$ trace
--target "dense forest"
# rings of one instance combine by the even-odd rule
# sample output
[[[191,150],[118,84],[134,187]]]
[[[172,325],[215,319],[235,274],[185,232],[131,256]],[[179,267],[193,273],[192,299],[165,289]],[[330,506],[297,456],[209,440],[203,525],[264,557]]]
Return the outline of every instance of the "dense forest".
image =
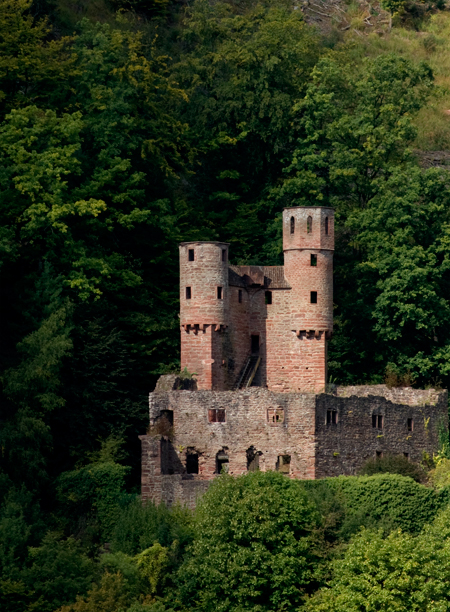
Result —
[[[339,0],[77,0],[0,0],[0,608],[6,612],[216,610],[428,611],[450,610],[449,443],[443,434],[441,452],[415,468],[393,457],[365,468],[366,475],[309,483],[292,482],[278,474],[252,474],[236,479],[220,476],[195,513],[139,503],[140,451],[138,437],[148,427],[147,398],[159,375],[179,369],[178,242],[185,240],[229,241],[232,264],[282,264],[280,216],[284,206],[324,204],[336,210],[335,331],[329,347],[330,380],[339,384],[382,383],[446,388],[450,381],[450,186],[448,172],[450,141],[450,17],[444,2]]]

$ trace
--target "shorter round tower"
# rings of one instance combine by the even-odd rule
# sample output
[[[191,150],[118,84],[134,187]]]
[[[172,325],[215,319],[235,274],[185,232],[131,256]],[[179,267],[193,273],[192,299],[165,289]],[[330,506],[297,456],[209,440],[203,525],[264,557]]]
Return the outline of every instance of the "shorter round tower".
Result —
[[[221,389],[224,383],[223,352],[223,335],[228,324],[229,287],[228,282],[228,244],[221,242],[185,242],[180,244],[180,313],[181,335],[181,367],[197,374],[197,384],[199,389]]]
[[[221,242],[199,242],[182,242],[179,247],[180,257],[180,313],[181,325],[227,325],[228,284],[228,250],[229,244]]]

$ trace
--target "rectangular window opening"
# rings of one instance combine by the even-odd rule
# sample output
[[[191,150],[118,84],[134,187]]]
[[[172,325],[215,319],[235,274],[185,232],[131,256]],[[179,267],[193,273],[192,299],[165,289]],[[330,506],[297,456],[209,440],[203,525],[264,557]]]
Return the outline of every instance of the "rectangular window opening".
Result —
[[[403,455],[405,458],[409,460],[409,453],[405,452],[404,451]]]
[[[376,451],[376,458],[382,458],[383,456],[383,455],[382,451]]]
[[[413,431],[414,423],[412,418],[408,418],[407,421],[407,427],[408,431]]]
[[[311,291],[310,296],[310,303],[315,304],[317,304],[317,292],[315,291]]]
[[[223,288],[221,287],[217,287],[217,299],[223,299]]]
[[[212,423],[222,423],[226,422],[226,413],[225,409],[220,408],[222,409],[209,409],[208,412],[208,421]]]
[[[272,303],[272,292],[270,291],[266,291],[265,294],[265,304],[267,305],[271,305]]]
[[[229,469],[229,458],[227,454],[223,451],[219,451],[216,456],[216,469],[218,474],[224,473],[228,473]]]
[[[282,408],[277,408],[275,409],[271,408],[267,410],[267,419],[270,425],[275,425],[284,423],[285,418],[284,417],[284,409]]]
[[[192,298],[192,294],[191,287],[186,287],[186,299],[190,299]]]
[[[222,262],[226,262],[227,260],[227,253],[226,249],[222,249]]]
[[[377,427],[377,415],[373,414],[372,417],[372,427],[375,428]]]
[[[189,249],[188,252],[188,260],[190,261],[194,261],[195,258],[194,253],[194,249]]]
[[[378,429],[383,429],[383,416],[381,415],[377,415],[377,425]]]
[[[338,421],[338,414],[336,410],[327,410],[326,421],[327,425],[336,425]]]
[[[276,471],[283,473],[289,474],[290,470],[291,455],[279,455],[278,458],[276,465]]]
[[[242,303],[242,291],[240,288],[238,291],[238,302],[241,303]]]
[[[313,266],[317,266],[317,254],[311,254],[311,260],[310,265]]]
[[[251,353],[255,355],[259,354],[259,335],[251,335]]]
[[[199,472],[199,455],[193,451],[189,449],[188,449],[186,457],[186,472],[189,474],[198,474]]]

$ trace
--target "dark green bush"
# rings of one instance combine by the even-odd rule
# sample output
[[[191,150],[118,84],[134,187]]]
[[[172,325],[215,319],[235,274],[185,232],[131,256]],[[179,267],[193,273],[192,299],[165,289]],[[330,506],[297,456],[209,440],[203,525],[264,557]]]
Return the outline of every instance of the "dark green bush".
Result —
[[[314,589],[314,576],[318,561],[312,543],[312,534],[319,524],[319,517],[313,505],[308,500],[300,483],[275,472],[251,472],[243,476],[235,477],[224,475],[215,480],[202,499],[195,513],[194,538],[187,560],[180,568],[179,575],[181,598],[189,610],[199,610],[207,612],[294,610],[303,600],[305,593]]]
[[[141,499],[136,499],[121,512],[115,525],[110,542],[112,551],[125,553],[129,555],[134,555],[150,547],[157,542],[163,546],[168,547],[176,540],[182,550],[192,539],[192,511],[178,507],[169,510],[164,504],[157,506],[150,502],[142,503]]]
[[[360,475],[364,475],[369,476],[382,473],[389,473],[398,474],[406,477],[410,477],[417,482],[422,483],[426,481],[427,477],[426,473],[422,467],[409,461],[405,456],[389,454],[379,458],[371,458],[364,463],[360,471]]]
[[[328,540],[347,540],[362,527],[381,529],[386,533],[399,528],[408,533],[417,534],[425,524],[432,521],[438,511],[446,502],[447,496],[421,485],[410,478],[395,474],[378,474],[371,476],[344,476],[316,481],[311,481],[304,484],[309,497],[315,503],[323,518],[323,529]]]

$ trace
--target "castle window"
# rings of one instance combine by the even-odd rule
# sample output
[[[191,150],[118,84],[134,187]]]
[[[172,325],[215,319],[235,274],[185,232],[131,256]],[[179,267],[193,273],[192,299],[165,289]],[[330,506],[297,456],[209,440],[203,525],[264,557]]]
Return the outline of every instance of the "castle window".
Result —
[[[199,456],[193,448],[188,448],[186,455],[186,472],[189,474],[199,474]]]
[[[290,470],[291,455],[279,455],[278,458],[276,465],[276,471],[283,473],[289,474]]]
[[[227,260],[227,256],[226,258],[227,253],[226,249],[222,249],[222,262],[226,262]]]
[[[317,304],[317,292],[315,291],[311,291],[310,294],[310,303],[313,304]]]
[[[313,266],[317,266],[317,254],[311,254],[311,258],[310,265]]]
[[[404,451],[403,455],[405,458],[409,460],[409,453],[405,452]]]
[[[327,216],[325,219],[325,235],[328,235],[329,233],[329,220]]]
[[[326,421],[327,425],[336,425],[338,421],[338,412],[335,410],[327,410],[327,414]]]
[[[407,421],[407,427],[408,431],[413,431],[414,423],[412,418],[408,418]]]
[[[217,287],[217,299],[223,299],[223,288],[221,287]]]
[[[255,355],[259,354],[259,346],[260,348],[259,340],[259,335],[251,335],[251,352],[253,355],[257,354]]]
[[[373,414],[372,417],[372,427],[378,429],[383,429],[383,416],[378,414]]]
[[[189,249],[188,252],[188,260],[190,261],[194,261],[195,258],[194,253],[194,249]]]
[[[238,291],[238,302],[241,303],[242,303],[242,291],[240,288]]]
[[[312,231],[312,217],[310,216],[308,216],[307,221],[307,233],[311,233]]]
[[[285,418],[284,417],[284,409],[279,407],[275,409],[271,408],[267,410],[267,420],[270,425],[275,425],[284,423]]]
[[[270,291],[266,291],[265,294],[265,304],[267,305],[271,305],[272,303],[272,292]]]
[[[379,459],[377,458],[382,458],[383,456],[383,455],[382,451],[376,451],[376,458]]]
[[[293,216],[292,216],[290,220],[290,233],[293,234],[295,233],[295,220]]]
[[[188,300],[192,298],[192,294],[191,287],[186,287],[186,299],[188,299]]]
[[[259,457],[261,453],[257,451],[256,450],[254,446],[252,446],[246,451],[247,461],[247,470],[250,471],[258,471],[259,469]]]
[[[173,425],[173,410],[161,410],[161,417],[166,419],[172,427]]]
[[[222,423],[226,422],[226,413],[225,409],[221,408],[219,409],[209,409],[208,412],[208,421],[212,423]]]
[[[227,454],[224,450],[217,452],[216,459],[216,473],[220,474],[223,473],[228,473],[229,469],[229,458]]]

